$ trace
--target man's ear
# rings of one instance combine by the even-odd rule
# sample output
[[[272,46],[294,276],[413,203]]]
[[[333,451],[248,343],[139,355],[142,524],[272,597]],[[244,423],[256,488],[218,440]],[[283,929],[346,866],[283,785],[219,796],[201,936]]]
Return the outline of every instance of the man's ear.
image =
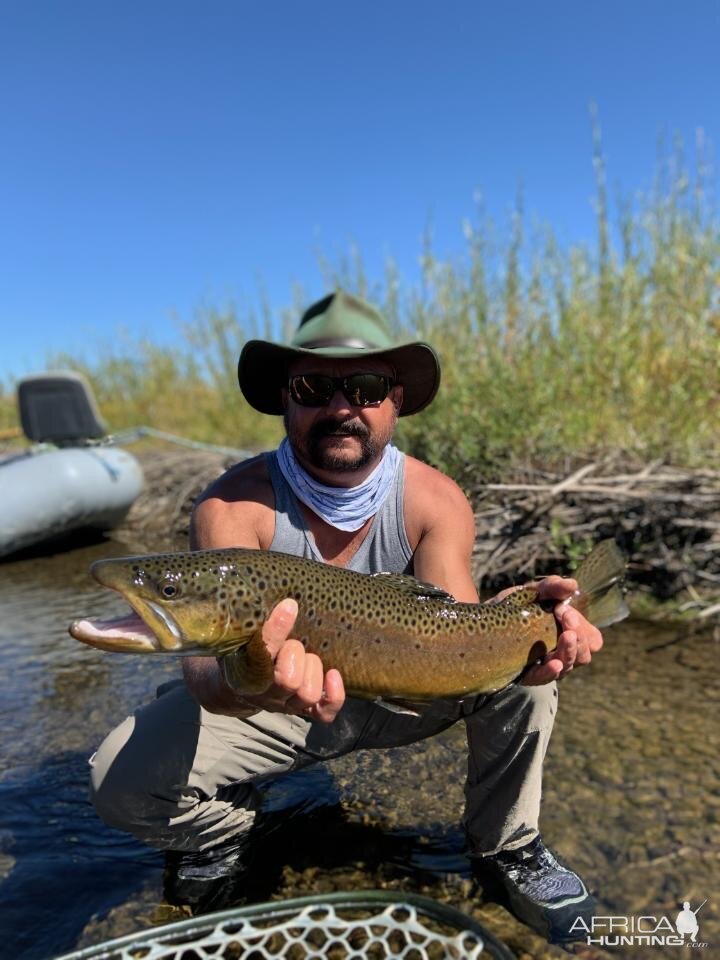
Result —
[[[391,400],[395,409],[396,414],[399,415],[403,400],[403,389],[402,385],[398,384],[392,388],[391,395]]]

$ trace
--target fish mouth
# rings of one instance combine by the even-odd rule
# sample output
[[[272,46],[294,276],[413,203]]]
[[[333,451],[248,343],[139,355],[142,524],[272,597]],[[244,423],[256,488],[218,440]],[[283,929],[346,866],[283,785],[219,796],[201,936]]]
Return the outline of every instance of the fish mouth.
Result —
[[[86,618],[74,621],[70,624],[69,632],[75,639],[99,649],[114,652],[151,653],[162,649],[155,634],[140,616],[133,612],[129,616],[105,620],[98,618]]]
[[[126,616],[112,619],[88,618],[77,620],[70,624],[69,631],[74,638],[99,649],[115,652],[145,653],[162,652],[179,653],[185,645],[183,635],[177,623],[162,605],[129,592],[127,586],[113,581],[112,572],[112,562],[98,561],[90,570],[98,582],[120,593],[132,608],[133,612]]]
[[[69,632],[75,639],[100,649],[116,652],[149,653],[158,652],[180,652],[183,647],[183,637],[175,621],[157,604],[135,598],[131,601],[126,597],[133,609],[132,613],[127,616],[105,620],[100,618],[89,618],[77,620],[70,624]]]

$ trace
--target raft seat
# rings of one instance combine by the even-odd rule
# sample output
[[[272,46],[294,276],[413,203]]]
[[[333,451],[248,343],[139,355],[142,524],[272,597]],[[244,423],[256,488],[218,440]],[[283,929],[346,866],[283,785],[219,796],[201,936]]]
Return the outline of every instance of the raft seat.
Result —
[[[101,417],[90,385],[82,375],[73,371],[52,371],[46,373],[29,376],[19,381],[17,389],[17,397],[22,429],[28,440],[39,443],[50,443],[60,446],[78,446],[91,440],[104,437],[108,431]]]

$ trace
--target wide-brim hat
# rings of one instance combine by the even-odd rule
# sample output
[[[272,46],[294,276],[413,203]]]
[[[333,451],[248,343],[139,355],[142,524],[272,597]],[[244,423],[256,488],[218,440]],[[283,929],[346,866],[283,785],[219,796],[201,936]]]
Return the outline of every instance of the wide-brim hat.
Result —
[[[394,368],[397,382],[403,386],[403,402],[398,415],[405,416],[419,412],[431,402],[437,391],[440,380],[440,363],[431,345],[419,341],[395,343],[384,318],[374,307],[359,298],[339,290],[310,306],[302,316],[298,329],[288,345],[250,339],[243,347],[238,364],[238,380],[243,394],[250,405],[262,413],[277,415],[284,414],[281,391],[287,384],[290,362],[298,357],[315,356],[338,359],[380,358]]]

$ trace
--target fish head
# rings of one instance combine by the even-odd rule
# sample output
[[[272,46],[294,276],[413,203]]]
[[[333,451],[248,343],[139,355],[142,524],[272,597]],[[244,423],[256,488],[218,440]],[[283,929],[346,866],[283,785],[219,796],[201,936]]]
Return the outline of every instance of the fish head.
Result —
[[[91,573],[100,584],[121,594],[134,611],[130,616],[111,620],[87,619],[72,622],[70,632],[75,638],[101,649],[124,652],[222,655],[238,648],[258,630],[267,615],[257,590],[243,569],[217,551],[192,552],[99,560],[92,565]]]

